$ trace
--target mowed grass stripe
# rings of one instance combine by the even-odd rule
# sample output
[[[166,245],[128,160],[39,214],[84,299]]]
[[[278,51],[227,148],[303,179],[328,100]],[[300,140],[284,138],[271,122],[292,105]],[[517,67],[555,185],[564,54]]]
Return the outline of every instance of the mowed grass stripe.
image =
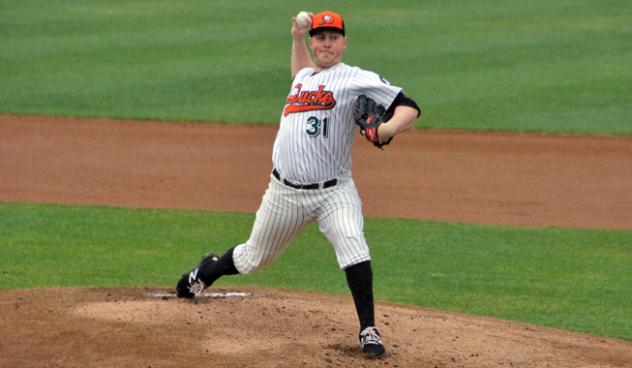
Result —
[[[404,220],[367,220],[364,227],[372,250],[377,299],[509,319],[632,340],[632,321],[629,317],[632,300],[630,265],[632,261],[632,232],[568,229],[531,229]],[[172,287],[180,275],[194,265],[199,257],[209,251],[220,253],[247,239],[254,218],[252,214],[113,208],[104,207],[18,204],[0,203],[0,289],[57,286],[151,286]],[[315,226],[310,226],[281,257],[258,273],[220,279],[217,286],[258,285],[348,295],[344,274],[339,270],[331,247]]]
[[[275,124],[289,89],[290,17],[303,8],[313,10],[336,9],[345,15],[350,39],[345,61],[380,73],[417,100],[425,111],[419,127],[523,131],[632,134],[630,92],[632,85],[632,50],[627,46],[632,35],[632,15],[623,1],[569,0],[510,2],[496,0],[459,2],[429,1],[363,2],[362,8],[353,3],[272,1],[243,2],[171,1],[81,1],[62,0],[51,2],[0,2],[4,16],[0,22],[0,111],[5,113],[119,117],[123,118],[239,122]]]

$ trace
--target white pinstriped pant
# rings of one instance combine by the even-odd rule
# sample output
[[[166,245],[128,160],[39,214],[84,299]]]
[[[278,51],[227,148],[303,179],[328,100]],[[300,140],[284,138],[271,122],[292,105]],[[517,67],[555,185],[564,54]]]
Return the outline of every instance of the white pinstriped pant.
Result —
[[[258,210],[250,237],[246,243],[238,245],[233,252],[233,258],[236,269],[242,274],[251,273],[265,266],[281,254],[300,233],[308,223],[317,222],[320,230],[333,246],[340,269],[344,269],[355,264],[370,260],[369,249],[364,236],[363,225],[362,204],[355,185],[350,175],[338,179],[337,185],[324,189],[305,190],[291,188],[284,185],[271,175],[271,179]]]

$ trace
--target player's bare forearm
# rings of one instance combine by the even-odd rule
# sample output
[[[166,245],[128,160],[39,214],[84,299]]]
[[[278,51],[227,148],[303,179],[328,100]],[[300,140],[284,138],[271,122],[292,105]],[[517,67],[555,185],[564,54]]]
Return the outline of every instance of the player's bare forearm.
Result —
[[[302,68],[309,67],[316,68],[309,53],[305,41],[305,36],[310,29],[306,27],[300,27],[297,22],[295,16],[292,19],[292,26],[291,33],[292,39],[291,62],[291,73],[292,79]]]
[[[411,128],[414,124],[418,117],[418,110],[409,106],[402,105],[395,108],[392,118],[387,123],[379,125],[378,135],[381,142],[386,142],[391,138]]]
[[[293,78],[302,68],[309,67],[315,68],[315,65],[312,60],[308,52],[303,39],[299,40],[293,39],[292,47],[291,64],[291,74]]]

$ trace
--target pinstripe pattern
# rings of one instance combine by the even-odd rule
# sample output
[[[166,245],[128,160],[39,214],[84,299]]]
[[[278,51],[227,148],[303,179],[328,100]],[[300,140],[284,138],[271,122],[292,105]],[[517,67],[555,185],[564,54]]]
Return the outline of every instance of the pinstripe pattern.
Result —
[[[363,220],[361,202],[352,179],[347,176],[339,179],[339,183],[334,187],[318,190],[299,190],[287,187],[272,177],[256,216],[255,222],[250,237],[247,242],[236,247],[233,253],[233,260],[238,271],[243,274],[254,272],[267,264],[283,252],[308,223],[318,222],[320,230],[332,244],[341,269],[360,262],[370,260],[369,250],[363,232]]]
[[[266,265],[283,252],[309,222],[318,222],[320,230],[333,245],[340,269],[371,259],[364,235],[363,226],[362,204],[351,175],[351,149],[356,125],[352,119],[352,106],[357,96],[364,93],[387,108],[402,89],[389,84],[374,73],[340,63],[330,68],[317,72],[309,68],[301,69],[294,78],[280,122],[280,127],[273,149],[273,163],[282,178],[296,184],[307,184],[320,183],[336,178],[339,184],[331,188],[311,190],[292,189],[272,177],[259,209],[248,241],[234,248],[233,259],[238,271],[243,274],[253,272]]]
[[[321,182],[348,174],[351,169],[351,157],[350,152],[355,130],[355,125],[352,119],[352,105],[358,95],[364,93],[386,107],[388,107],[402,88],[387,85],[377,74],[341,63],[333,67],[316,73],[310,68],[303,69],[296,75],[290,92],[290,96],[298,91],[296,86],[301,85],[300,91],[317,91],[321,85],[327,91],[332,91],[336,106],[330,109],[301,111],[281,116],[280,129],[273,149],[273,163],[281,175],[292,182],[303,184]],[[327,137],[324,137],[322,131],[315,137],[305,133],[310,126],[309,121],[312,117],[323,124],[326,119],[328,123]]]

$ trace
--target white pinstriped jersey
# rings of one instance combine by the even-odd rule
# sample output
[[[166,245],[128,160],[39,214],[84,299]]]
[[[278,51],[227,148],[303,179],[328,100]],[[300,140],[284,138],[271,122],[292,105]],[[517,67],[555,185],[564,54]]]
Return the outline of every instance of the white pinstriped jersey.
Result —
[[[360,68],[340,63],[332,67],[316,72],[311,68],[304,68],[296,74],[280,120],[280,127],[273,148],[273,165],[285,179],[298,184],[316,183],[345,176],[351,171],[351,156],[350,151],[356,126],[352,116],[352,104],[360,94],[365,94],[386,108],[388,108],[402,88],[391,85],[375,73]]]
[[[353,102],[361,94],[366,94],[387,109],[402,89],[392,86],[375,73],[341,63],[318,72],[310,68],[301,69],[295,77],[281,117],[280,126],[273,149],[273,165],[283,178],[295,184],[312,184],[337,179],[336,186],[313,190],[295,189],[280,182],[273,175],[260,205],[250,237],[247,242],[234,248],[233,257],[236,269],[241,273],[251,273],[266,265],[282,253],[309,222],[317,222],[320,230],[333,245],[340,269],[345,269],[351,265],[370,260],[370,254],[363,230],[362,204],[351,175],[351,158],[350,151],[356,127],[352,115]]]

